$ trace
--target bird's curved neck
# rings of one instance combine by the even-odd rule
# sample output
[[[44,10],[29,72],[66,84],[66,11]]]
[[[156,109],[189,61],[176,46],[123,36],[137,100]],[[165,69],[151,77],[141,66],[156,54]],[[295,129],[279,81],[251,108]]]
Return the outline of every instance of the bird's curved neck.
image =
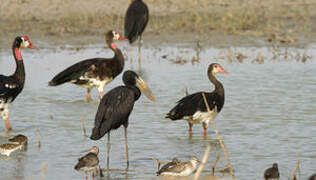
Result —
[[[214,76],[211,72],[209,75],[209,80],[214,84],[215,88],[215,89],[214,91],[221,95],[224,95],[224,90],[223,86],[220,81],[217,80],[215,76],[215,74]]]
[[[16,69],[13,75],[11,75],[15,77],[22,83],[24,83],[25,79],[25,70],[22,56],[20,50],[20,48],[13,46],[13,53],[16,63]]]
[[[124,68],[124,57],[120,49],[118,47],[117,49],[116,43],[115,45],[113,41],[107,41],[107,43],[110,49],[113,50],[114,54],[114,59],[117,59],[120,63],[122,68],[123,66]]]

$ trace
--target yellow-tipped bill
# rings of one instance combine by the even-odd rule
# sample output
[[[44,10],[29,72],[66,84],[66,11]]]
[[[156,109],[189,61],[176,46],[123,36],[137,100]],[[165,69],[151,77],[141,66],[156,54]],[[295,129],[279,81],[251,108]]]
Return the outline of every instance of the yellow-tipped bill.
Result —
[[[140,89],[147,98],[155,102],[156,100],[154,96],[149,88],[145,82],[142,78],[139,77],[136,79],[137,83],[136,81],[136,86]]]

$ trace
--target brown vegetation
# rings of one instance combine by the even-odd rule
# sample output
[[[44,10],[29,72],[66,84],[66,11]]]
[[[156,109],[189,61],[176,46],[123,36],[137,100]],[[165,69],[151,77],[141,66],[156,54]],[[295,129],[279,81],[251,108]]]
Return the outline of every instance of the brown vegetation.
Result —
[[[212,32],[227,34],[239,35],[243,34],[264,37],[286,37],[310,35],[315,36],[316,24],[312,23],[316,16],[316,2],[313,0],[241,0],[143,0],[148,4],[150,11],[150,21],[145,33],[150,34],[173,33],[178,32],[189,33],[194,32],[204,34],[208,34]],[[3,34],[10,33],[21,33],[30,32],[45,35],[83,34],[88,35],[101,35],[106,29],[116,29],[122,31],[125,12],[129,4],[127,0],[118,0],[114,1],[106,0],[92,0],[88,1],[82,0],[14,0],[10,1],[4,0],[0,0],[1,11],[0,12],[0,31],[3,39]]]

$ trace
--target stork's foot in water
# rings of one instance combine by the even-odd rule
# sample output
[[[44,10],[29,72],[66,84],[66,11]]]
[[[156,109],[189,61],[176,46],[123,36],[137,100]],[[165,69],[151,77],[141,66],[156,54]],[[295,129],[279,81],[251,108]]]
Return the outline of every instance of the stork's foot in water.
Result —
[[[11,132],[12,128],[8,117],[4,117],[5,126],[9,132],[10,130]]]
[[[99,94],[99,100],[101,100],[103,96],[103,91],[100,91]]]
[[[191,123],[189,123],[189,136],[191,137],[193,133],[192,134],[192,130],[193,124]]]
[[[86,98],[87,102],[90,102],[92,100],[91,95],[88,91],[86,94]]]

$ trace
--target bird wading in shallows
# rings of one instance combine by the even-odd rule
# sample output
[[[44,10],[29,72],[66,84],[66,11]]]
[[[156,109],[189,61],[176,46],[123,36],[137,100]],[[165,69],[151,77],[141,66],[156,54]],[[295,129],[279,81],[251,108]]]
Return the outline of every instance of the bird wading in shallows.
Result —
[[[50,86],[57,86],[69,82],[78,85],[87,89],[86,97],[87,101],[91,100],[90,90],[94,87],[96,87],[99,93],[100,100],[103,96],[104,86],[109,83],[124,70],[124,57],[120,49],[114,44],[113,40],[127,40],[121,36],[118,32],[111,30],[106,33],[106,42],[109,47],[114,53],[114,58],[94,58],[81,61],[69,67],[55,76],[49,83]]]
[[[272,165],[273,166],[265,170],[264,175],[264,179],[267,180],[279,180],[280,174],[279,176],[278,165],[279,164],[275,163]]]
[[[207,129],[209,126],[210,120],[215,118],[217,114],[221,111],[224,104],[225,98],[224,87],[214,76],[219,73],[225,74],[229,73],[223,69],[221,65],[217,63],[214,63],[209,65],[207,74],[209,79],[215,86],[215,90],[211,92],[198,92],[187,96],[178,101],[176,106],[170,110],[170,112],[166,114],[165,118],[169,118],[173,121],[183,119],[188,121],[189,125],[189,131],[190,137],[192,134],[192,125],[198,123],[202,123],[203,127],[203,133],[205,137],[207,134]],[[203,98],[202,93],[204,93],[208,104],[210,108],[210,112],[208,112]]]
[[[149,11],[147,5],[141,0],[131,0],[131,2],[126,12],[125,18],[124,31],[125,29],[124,35],[129,41],[130,45],[131,44],[138,38],[138,61],[140,61],[141,55],[141,44],[142,34],[144,31],[148,23],[149,17]]]
[[[127,131],[129,116],[133,109],[134,103],[138,100],[141,95],[142,91],[147,98],[155,102],[155,98],[143,79],[134,72],[129,70],[125,71],[122,78],[125,85],[116,87],[104,95],[99,105],[95,118],[95,124],[91,134],[90,139],[94,140],[98,140],[103,137],[107,132],[108,136],[108,146],[107,163],[109,168],[110,139],[110,131],[118,128],[122,125],[124,126],[125,148],[126,157],[127,163],[127,169],[129,165],[128,151],[127,138]]]
[[[25,81],[25,70],[22,56],[20,52],[22,48],[35,48],[32,44],[28,37],[29,36],[19,36],[14,39],[12,47],[13,53],[15,59],[16,65],[16,69],[14,73],[10,76],[8,76],[0,75],[0,114],[4,120],[5,126],[7,130],[11,130],[12,128],[9,119],[9,109],[8,107],[9,103],[13,102],[18,95],[20,94],[23,89]]]
[[[98,168],[99,161],[98,157],[99,149],[97,146],[93,146],[91,149],[84,151],[89,153],[82,157],[78,159],[78,163],[75,165],[74,169],[78,171],[82,171],[85,173],[85,177],[87,180],[87,174],[88,172],[92,172],[92,178],[94,178],[94,171],[98,172],[97,171],[97,167]]]

